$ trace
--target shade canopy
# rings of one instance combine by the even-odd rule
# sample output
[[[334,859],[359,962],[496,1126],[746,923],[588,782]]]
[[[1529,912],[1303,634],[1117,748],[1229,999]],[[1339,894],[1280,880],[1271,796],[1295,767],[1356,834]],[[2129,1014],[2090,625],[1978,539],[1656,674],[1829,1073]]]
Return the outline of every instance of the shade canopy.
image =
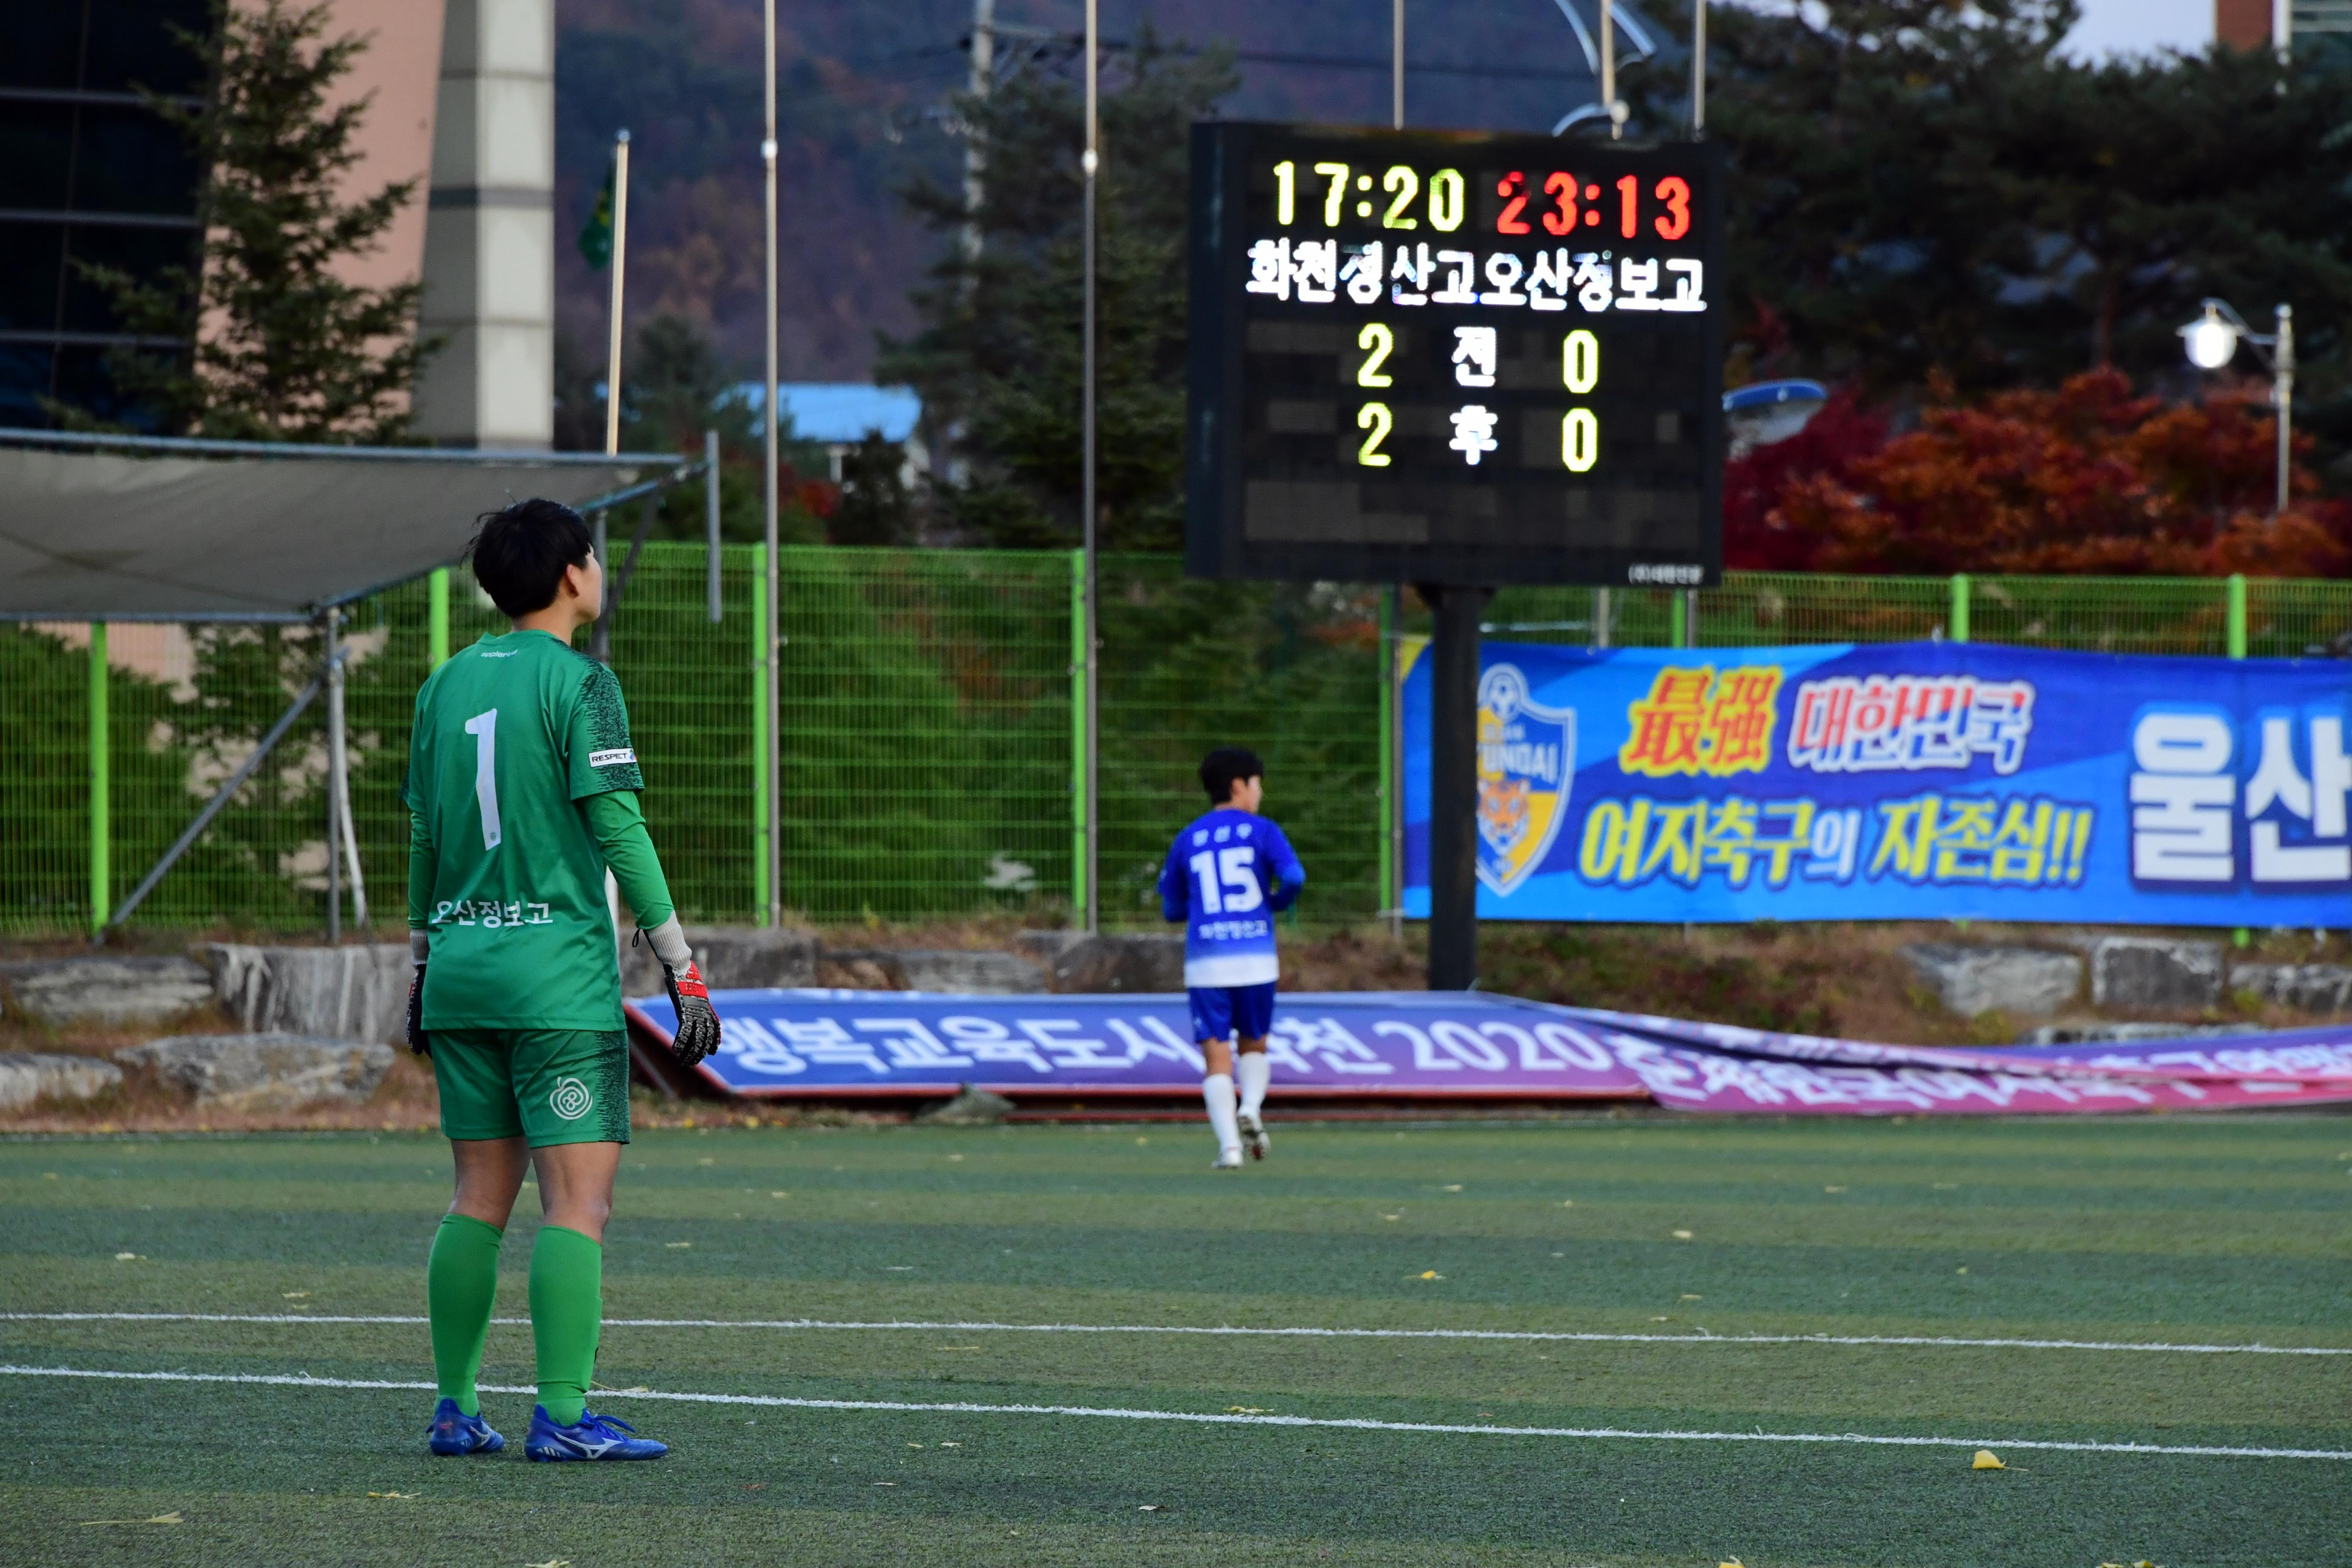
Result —
[[[682,459],[667,454],[595,454],[310,447],[77,436],[0,429],[0,620],[305,620],[327,605],[349,602],[457,560],[483,512],[535,495],[573,505],[616,502],[677,473]]]

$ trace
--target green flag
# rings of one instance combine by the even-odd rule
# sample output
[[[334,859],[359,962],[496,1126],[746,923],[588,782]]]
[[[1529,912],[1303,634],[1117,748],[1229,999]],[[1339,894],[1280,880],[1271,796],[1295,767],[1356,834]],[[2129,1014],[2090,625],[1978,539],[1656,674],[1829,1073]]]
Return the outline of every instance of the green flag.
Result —
[[[601,270],[612,262],[614,245],[614,223],[615,198],[615,168],[608,163],[607,174],[596,200],[577,238],[578,248],[592,270]]]

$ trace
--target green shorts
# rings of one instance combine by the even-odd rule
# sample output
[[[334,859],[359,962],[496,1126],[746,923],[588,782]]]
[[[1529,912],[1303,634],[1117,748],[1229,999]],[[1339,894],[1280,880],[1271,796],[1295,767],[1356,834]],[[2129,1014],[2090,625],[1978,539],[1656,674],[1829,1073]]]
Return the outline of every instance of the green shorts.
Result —
[[[456,1140],[485,1140],[525,1136],[532,1148],[570,1143],[630,1141],[629,1098],[630,1064],[626,1031],[436,1029],[429,1036],[444,1136]]]

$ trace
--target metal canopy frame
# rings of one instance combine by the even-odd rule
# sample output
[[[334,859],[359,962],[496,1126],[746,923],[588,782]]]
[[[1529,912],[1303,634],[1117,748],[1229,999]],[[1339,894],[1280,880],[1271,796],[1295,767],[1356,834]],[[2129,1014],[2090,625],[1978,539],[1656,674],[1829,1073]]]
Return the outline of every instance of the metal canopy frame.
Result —
[[[343,606],[414,579],[415,574],[394,582],[375,584],[327,597],[300,613],[240,612],[200,616],[142,613],[104,616],[107,620],[178,624],[191,621],[260,625],[317,625],[322,633],[320,668],[237,768],[217,787],[186,827],[91,938],[96,945],[122,925],[259,767],[322,690],[328,699],[330,740],[327,792],[328,939],[340,942],[343,871],[349,869],[356,920],[365,922],[367,905],[349,797],[348,759],[343,742],[345,646],[339,633]],[[596,516],[601,542],[604,513],[632,500],[643,502],[642,521],[594,634],[596,657],[605,658],[611,626],[664,490],[705,475],[716,498],[717,445],[707,439],[702,459],[690,461],[675,454],[543,452],[471,448],[373,447],[215,440],[0,427],[0,447],[57,447],[161,456],[254,458],[279,460],[353,459],[397,464],[528,465],[552,468],[667,470],[580,503],[574,510]],[[88,621],[88,614],[0,613],[0,621]],[[709,540],[715,584],[719,545],[714,507]]]

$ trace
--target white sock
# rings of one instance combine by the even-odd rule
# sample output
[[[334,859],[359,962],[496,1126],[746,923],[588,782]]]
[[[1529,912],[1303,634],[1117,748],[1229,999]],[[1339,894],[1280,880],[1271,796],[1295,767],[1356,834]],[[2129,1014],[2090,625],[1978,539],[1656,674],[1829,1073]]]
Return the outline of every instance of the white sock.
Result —
[[[1218,1140],[1220,1152],[1237,1151],[1241,1145],[1236,1116],[1234,1086],[1232,1077],[1226,1074],[1211,1074],[1203,1079],[1202,1091],[1208,1117]]]
[[[1270,1064],[1266,1054],[1259,1051],[1238,1054],[1236,1072],[1240,1091],[1240,1114],[1256,1117],[1261,1111],[1270,1078]]]

